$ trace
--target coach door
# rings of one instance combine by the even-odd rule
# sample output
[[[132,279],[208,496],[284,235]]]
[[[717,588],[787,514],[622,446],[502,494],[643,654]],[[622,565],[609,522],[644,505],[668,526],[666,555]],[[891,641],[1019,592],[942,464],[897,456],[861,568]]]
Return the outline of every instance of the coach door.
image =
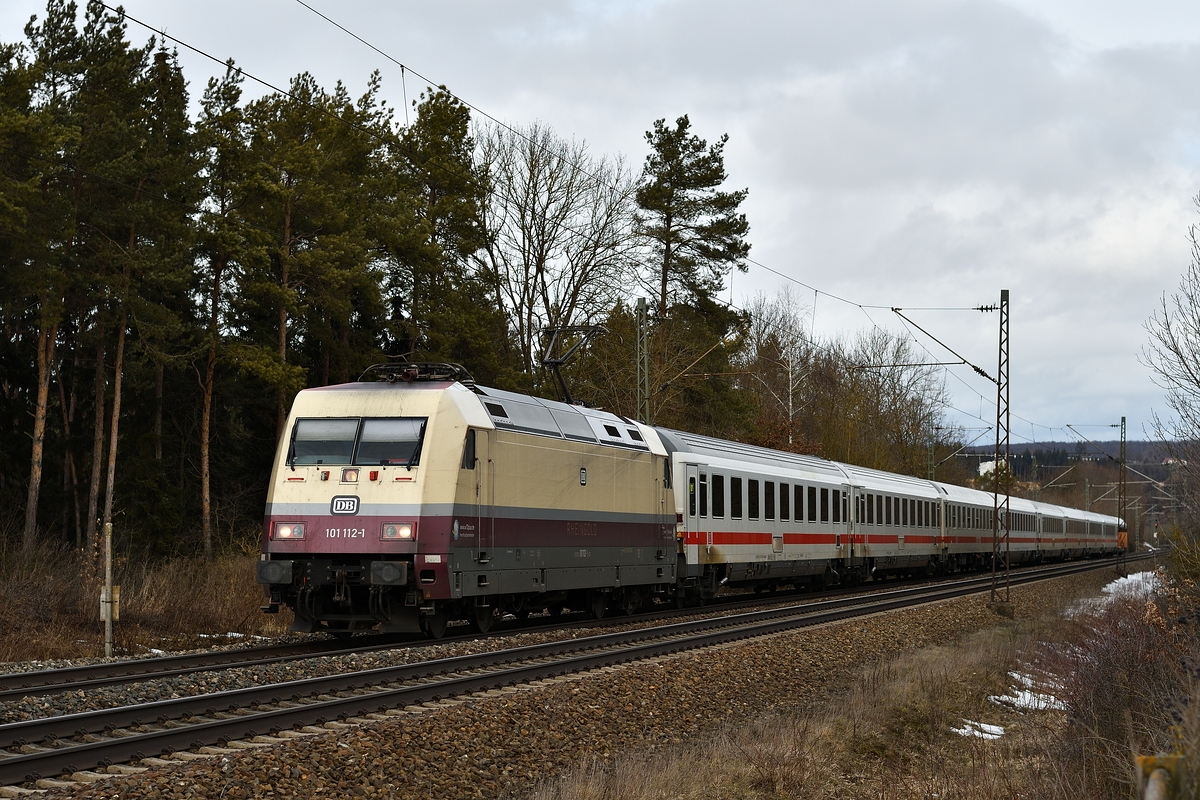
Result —
[[[699,471],[697,465],[685,465],[684,509],[685,529],[685,543],[692,544],[696,542],[696,535],[700,532],[699,511],[700,494]]]
[[[704,553],[710,552],[713,541],[712,522],[709,513],[709,475],[700,471],[697,465],[685,465],[685,504],[684,515],[686,532],[685,543],[688,547],[688,563],[695,564],[699,559],[698,551],[700,545],[704,546]]]
[[[846,565],[852,567],[861,562],[862,547],[857,546],[856,540],[858,535],[854,521],[854,510],[858,508],[857,488],[849,485],[842,485],[838,501],[840,508],[842,526],[836,529],[845,532],[845,536],[848,546],[846,550],[847,558]]]

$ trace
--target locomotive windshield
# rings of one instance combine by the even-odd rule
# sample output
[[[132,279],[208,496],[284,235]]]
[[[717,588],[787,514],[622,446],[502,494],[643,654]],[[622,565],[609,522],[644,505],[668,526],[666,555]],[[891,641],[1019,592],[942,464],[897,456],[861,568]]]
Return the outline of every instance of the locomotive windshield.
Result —
[[[299,419],[296,424],[293,434],[291,464],[349,464],[359,423],[359,419]]]
[[[364,419],[298,419],[294,428],[288,463],[295,465],[340,465],[344,464],[414,466],[418,463],[426,418],[372,418]]]
[[[358,465],[415,465],[419,458],[420,448],[426,420],[422,418],[381,418],[383,419],[364,419],[354,463]]]

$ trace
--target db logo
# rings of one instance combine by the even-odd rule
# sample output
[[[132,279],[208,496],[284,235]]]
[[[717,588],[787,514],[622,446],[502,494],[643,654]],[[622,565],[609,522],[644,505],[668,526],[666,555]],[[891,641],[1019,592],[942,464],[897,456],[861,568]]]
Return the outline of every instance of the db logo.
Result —
[[[359,499],[357,496],[336,496],[332,498],[330,513],[334,515],[354,515],[358,513]]]

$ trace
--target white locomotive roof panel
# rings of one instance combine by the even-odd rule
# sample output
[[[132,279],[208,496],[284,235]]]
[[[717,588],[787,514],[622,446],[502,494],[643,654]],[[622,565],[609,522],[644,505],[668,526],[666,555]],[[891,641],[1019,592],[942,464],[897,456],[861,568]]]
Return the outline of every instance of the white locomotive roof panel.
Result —
[[[554,437],[621,447],[628,449],[654,452],[659,455],[667,455],[655,437],[647,437],[643,427],[614,413],[487,387],[478,387],[477,399],[496,427]]]

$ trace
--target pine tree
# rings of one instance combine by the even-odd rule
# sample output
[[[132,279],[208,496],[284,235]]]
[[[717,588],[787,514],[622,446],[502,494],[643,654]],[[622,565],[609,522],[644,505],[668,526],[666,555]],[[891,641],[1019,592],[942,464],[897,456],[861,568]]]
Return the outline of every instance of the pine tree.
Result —
[[[661,118],[645,136],[652,151],[646,158],[636,200],[639,208],[636,231],[648,245],[650,273],[645,279],[657,296],[657,317],[651,335],[653,390],[650,404],[656,422],[743,440],[751,428],[751,408],[730,378],[735,371],[732,363],[744,344],[747,318],[715,300],[728,270],[743,269],[750,246],[745,240],[749,222],[738,210],[749,190],[719,191],[727,176],[724,167],[725,134],[712,145],[690,132],[690,119],[684,114],[671,129]]]
[[[416,359],[463,363],[478,379],[491,382],[506,372],[506,339],[505,319],[489,286],[471,268],[470,258],[485,245],[482,212],[488,188],[486,177],[475,162],[475,143],[470,134],[470,110],[443,87],[421,94],[414,122],[400,133],[396,155],[395,204],[413,215],[405,231],[393,229],[393,298],[401,340],[399,351]]]
[[[201,544],[206,556],[212,553],[212,420],[218,361],[224,351],[222,332],[227,315],[231,287],[245,247],[245,239],[240,222],[246,200],[245,177],[249,170],[248,136],[243,109],[239,105],[242,92],[240,74],[230,62],[222,79],[210,79],[202,99],[200,117],[197,126],[197,144],[204,158],[203,172],[205,203],[201,217],[197,265],[197,294],[205,305],[201,310],[205,359],[201,385],[202,396],[199,427],[200,505]]]
[[[649,242],[657,285],[659,317],[665,316],[673,299],[690,303],[710,299],[721,289],[725,273],[735,267],[743,271],[750,246],[745,240],[749,227],[745,215],[737,212],[749,190],[718,191],[726,179],[723,150],[729,136],[725,134],[712,145],[690,132],[690,120],[686,114],[677,119],[674,129],[666,126],[665,119],[659,119],[645,137],[652,150],[644,163],[643,178],[635,196],[640,210],[637,232]]]
[[[27,338],[25,331],[36,331],[33,361],[36,365],[33,410],[32,444],[26,498],[22,545],[27,551],[37,542],[39,505],[45,461],[45,442],[50,400],[50,383],[56,360],[56,350],[69,288],[73,237],[70,194],[63,175],[59,153],[72,151],[79,137],[72,120],[73,83],[81,71],[81,44],[74,26],[75,6],[51,1],[43,24],[26,26],[29,48],[8,47],[1,82],[5,95],[1,113],[5,163],[2,208],[6,218],[5,259],[12,269],[5,270],[5,297],[20,298],[18,337]]]

